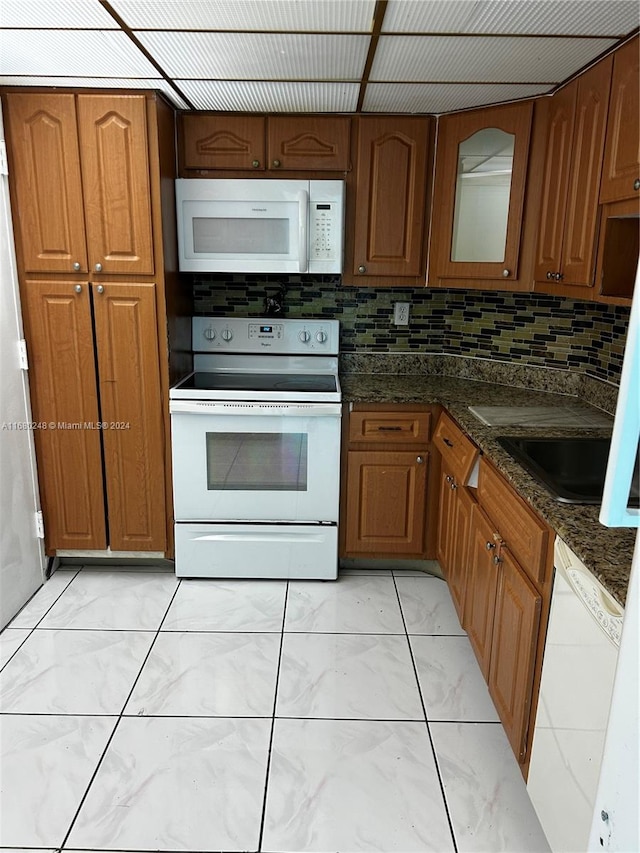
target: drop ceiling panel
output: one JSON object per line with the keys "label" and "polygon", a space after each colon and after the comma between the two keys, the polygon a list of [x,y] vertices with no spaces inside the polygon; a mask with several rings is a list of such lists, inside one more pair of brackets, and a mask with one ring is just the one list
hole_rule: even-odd
{"label": "drop ceiling panel", "polygon": [[356,109],[360,84],[354,83],[301,82],[223,81],[207,81],[177,80],[176,83],[197,109],[208,110],[259,112],[352,112]]}
{"label": "drop ceiling panel", "polygon": [[188,105],[164,79],[123,78],[63,77],[46,76],[35,78],[24,76],[3,76],[1,82],[3,86],[36,86],[61,88],[118,89],[157,90],[163,92],[172,103],[179,109],[189,109]]}
{"label": "drop ceiling panel", "polygon": [[508,82],[549,83],[563,81],[615,43],[614,39],[579,39],[510,37],[382,36],[379,42],[370,75],[372,81],[437,82]]}
{"label": "drop ceiling panel", "polygon": [[89,29],[94,28],[106,29],[119,27],[114,19],[97,0],[0,0],[0,25],[5,28],[23,27],[40,29],[55,28]]}
{"label": "drop ceiling panel", "polygon": [[318,79],[341,80],[358,80],[362,75],[370,37],[361,35],[269,34],[247,33],[191,33],[139,32],[140,40],[170,76],[178,78],[200,78],[238,80],[314,80]]}
{"label": "drop ceiling panel", "polygon": [[363,105],[363,112],[435,113],[436,114],[542,95],[548,91],[549,86],[530,84],[452,84],[446,83],[436,84],[370,83],[367,87]]}
{"label": "drop ceiling panel", "polygon": [[468,0],[390,0],[384,17],[383,32],[447,33],[479,33],[616,36],[620,37],[638,26],[640,15],[637,0],[551,0],[540,0],[525,2],[521,0],[481,0],[475,3]]}
{"label": "drop ceiling panel", "polygon": [[245,30],[278,31],[325,31],[370,32],[375,4],[374,0],[351,0],[347,2],[336,2],[332,0],[315,0],[311,2],[291,2],[287,0],[190,0],[184,3],[173,0],[111,0],[112,7],[121,16],[128,26],[134,29]]}
{"label": "drop ceiling panel", "polygon": [[38,30],[0,30],[0,75],[22,75],[102,77],[128,77],[151,78],[158,76],[158,72],[142,53],[137,49],[124,32],[118,31]]}

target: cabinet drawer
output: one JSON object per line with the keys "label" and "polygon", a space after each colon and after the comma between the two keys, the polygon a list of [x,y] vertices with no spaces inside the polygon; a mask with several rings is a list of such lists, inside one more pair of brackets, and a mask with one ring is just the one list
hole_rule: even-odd
{"label": "cabinet drawer", "polygon": [[483,508],[492,521],[509,550],[534,582],[543,583],[545,576],[547,551],[549,539],[549,528],[524,502],[499,474],[483,459],[480,464],[478,488],[478,498]]}
{"label": "cabinet drawer", "polygon": [[479,453],[478,449],[458,426],[444,411],[440,417],[436,426],[433,439],[434,444],[439,451],[447,469],[452,473],[461,484],[466,483]]}
{"label": "cabinet drawer", "polygon": [[349,442],[420,444],[424,445],[429,442],[430,433],[431,413],[427,412],[357,411],[350,414],[349,423]]}

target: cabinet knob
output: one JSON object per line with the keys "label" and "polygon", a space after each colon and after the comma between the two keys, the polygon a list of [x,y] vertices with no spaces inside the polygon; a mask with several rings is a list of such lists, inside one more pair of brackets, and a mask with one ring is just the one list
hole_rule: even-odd
{"label": "cabinet knob", "polygon": [[422,456],[418,456],[416,459],[416,461],[418,464],[422,464],[424,461],[423,457]]}
{"label": "cabinet knob", "polygon": [[636,178],[634,182],[634,190],[640,190],[640,178]]}
{"label": "cabinet knob", "polygon": [[451,490],[456,490],[458,487],[454,480],[451,484]]}
{"label": "cabinet knob", "polygon": [[361,274],[366,272],[366,266],[364,265],[360,265],[358,268],[358,272],[361,273]]}
{"label": "cabinet knob", "polygon": [[97,291],[100,295],[101,294],[104,292],[104,286],[102,285],[98,285],[97,287]]}
{"label": "cabinet knob", "polygon": [[549,271],[547,271],[546,276],[547,280],[550,280],[554,278],[554,276],[553,272]]}
{"label": "cabinet knob", "polygon": [[260,161],[256,159],[254,159],[251,164],[253,169],[258,168],[259,168],[260,164]]}
{"label": "cabinet knob", "polygon": [[451,475],[447,475],[446,478],[445,477],[447,483],[450,484],[453,482],[453,478]]}
{"label": "cabinet knob", "polygon": [[494,565],[498,566],[502,561],[502,558],[500,557],[496,554],[493,558],[493,561]]}
{"label": "cabinet knob", "polygon": [[94,271],[99,273],[100,272],[102,271],[102,264],[100,263],[96,263],[94,267]]}
{"label": "cabinet knob", "polygon": [[486,545],[486,549],[488,550],[492,550],[496,548],[496,544],[489,541],[487,541]]}
{"label": "cabinet knob", "polygon": [[277,159],[274,159],[272,162],[272,166],[275,168],[279,168],[281,165],[281,161]]}
{"label": "cabinet knob", "polygon": [[557,272],[554,276],[554,280],[560,282],[558,281],[562,281],[564,278],[564,274]]}
{"label": "cabinet knob", "polygon": [[73,270],[76,271],[80,271],[81,267],[81,265],[79,262],[75,262],[73,265]]}
{"label": "cabinet knob", "polygon": [[510,270],[505,268],[502,272],[502,276],[505,278],[509,277],[511,275],[511,271]]}
{"label": "cabinet knob", "polygon": [[74,288],[75,292],[77,293],[81,293],[82,291],[82,285],[80,284],[76,284]]}

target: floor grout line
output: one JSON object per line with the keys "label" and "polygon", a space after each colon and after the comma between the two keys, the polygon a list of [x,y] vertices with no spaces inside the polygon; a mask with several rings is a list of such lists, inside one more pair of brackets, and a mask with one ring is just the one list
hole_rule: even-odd
{"label": "floor grout line", "polygon": [[63,849],[71,833],[97,775],[123,718],[129,718],[124,716],[124,710],[129,701],[137,683],[160,633],[160,628],[176,596],[181,585],[182,581],[178,580],[176,587],[166,608],[157,630],[132,686],[128,694],[125,699],[120,712],[117,716],[116,722],[99,759],[73,817],[70,823],[59,849]]}
{"label": "floor grout line", "polygon": [[272,753],[275,730],[276,712],[284,642],[288,599],[290,587],[287,580],[284,599],[280,645],[277,666],[273,705],[271,720],[271,729],[268,750],[261,818],[258,840],[257,851],[261,851],[262,847],[266,814],[267,802]]}
{"label": "floor grout line", "polygon": [[434,764],[441,792],[445,812],[455,853],[458,853],[458,847],[444,785],[429,724],[429,718],[420,683],[416,662],[414,656],[406,623],[405,615],[402,606],[401,596],[394,576],[394,586],[403,624],[405,628],[405,634],[408,648],[411,659],[419,697],[423,710],[426,729],[431,747]]}

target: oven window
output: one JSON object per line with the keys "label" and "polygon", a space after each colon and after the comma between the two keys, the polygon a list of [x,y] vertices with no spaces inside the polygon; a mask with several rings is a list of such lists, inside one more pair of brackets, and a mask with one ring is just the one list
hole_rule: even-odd
{"label": "oven window", "polygon": [[207,476],[207,490],[301,491],[307,491],[307,476],[308,436],[304,433],[234,433],[215,432],[206,434]]}

